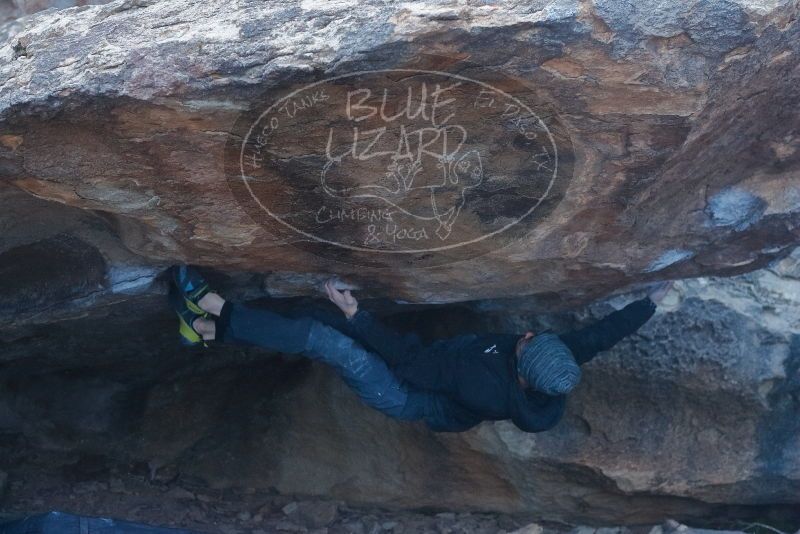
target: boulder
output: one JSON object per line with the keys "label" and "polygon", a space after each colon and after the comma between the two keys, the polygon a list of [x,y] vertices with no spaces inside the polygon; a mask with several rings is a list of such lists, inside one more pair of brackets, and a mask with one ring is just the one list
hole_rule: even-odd
{"label": "boulder", "polygon": [[[162,486],[193,479],[217,490],[248,488],[376,506],[522,514],[571,523],[633,525],[727,517],[796,517],[800,491],[800,338],[799,173],[800,41],[797,2],[733,0],[650,1],[433,2],[117,0],[108,4],[45,10],[22,18],[0,11],[0,335],[0,457],[13,477],[36,490],[43,464],[59,474],[84,456],[140,467]],[[183,349],[176,342],[174,316],[165,304],[165,267],[181,261],[200,265],[227,298],[279,305],[322,296],[321,282],[336,273],[385,321],[429,339],[471,331],[525,332],[532,324],[563,330],[592,321],[642,294],[642,283],[680,278],[673,293],[642,331],[588,365],[561,424],[547,434],[523,434],[508,422],[488,423],[459,435],[434,434],[421,425],[393,421],[363,406],[330,369],[248,348]],[[311,529],[339,513],[327,507],[305,522]]]}
{"label": "boulder", "polygon": [[751,271],[786,253],[799,238],[800,192],[797,185],[798,32],[796,3],[782,0],[765,5],[747,0],[636,4],[574,1],[463,3],[307,2],[280,3],[120,0],[107,4],[41,12],[22,19],[23,29],[0,48],[0,180],[39,198],[92,212],[124,246],[151,267],[184,260],[220,269],[276,273],[265,286],[275,294],[311,294],[318,277],[333,270],[372,295],[425,304],[530,295],[548,306],[574,307],[637,281]]}
{"label": "boulder", "polygon": [[[219,346],[202,351],[178,349],[174,322],[158,294],[145,295],[93,309],[88,316],[28,329],[28,335],[6,342],[0,386],[0,430],[29,444],[21,448],[16,441],[0,441],[0,451],[9,464],[36,471],[28,451],[65,451],[145,464],[141,476],[148,480],[151,466],[167,466],[183,480],[199,480],[214,489],[255,488],[311,498],[283,503],[285,514],[298,519],[301,506],[311,506],[308,517],[330,517],[337,507],[323,503],[319,513],[312,498],[336,499],[347,503],[414,509],[494,511],[583,524],[654,524],[672,516],[692,523],[721,517],[748,519],[796,517],[800,487],[800,428],[798,424],[800,301],[799,252],[764,269],[734,278],[709,278],[680,281],[650,321],[639,332],[585,366],[582,382],[570,396],[564,419],[551,431],[525,435],[508,422],[484,423],[464,434],[434,434],[422,424],[394,421],[366,407],[330,369],[299,359],[277,358],[260,350]],[[542,314],[526,309],[527,299],[486,302],[389,313],[375,301],[364,301],[394,327],[418,332],[424,339],[473,331],[521,332],[529,328],[552,327],[558,332],[596,319],[638,296],[634,294],[606,299],[576,313]],[[253,305],[281,303],[286,298],[253,301]],[[325,521],[301,521],[311,528]]]}

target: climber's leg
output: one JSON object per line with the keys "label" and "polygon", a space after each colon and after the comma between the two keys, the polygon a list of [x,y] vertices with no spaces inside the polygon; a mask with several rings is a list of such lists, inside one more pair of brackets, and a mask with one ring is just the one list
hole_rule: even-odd
{"label": "climber's leg", "polygon": [[[351,338],[330,326],[306,316],[294,319],[268,310],[255,309],[244,305],[226,302],[217,320],[213,322],[214,333],[220,342],[253,345],[290,354],[301,354],[307,357],[330,365],[365,404],[391,417],[402,420],[425,420],[430,425],[441,426],[438,422],[442,417],[442,400],[437,395],[414,387],[400,380],[388,367],[384,360]],[[210,326],[207,319],[197,319],[194,326],[200,330]]]}
{"label": "climber's leg", "polygon": [[330,365],[359,397],[367,405],[397,419],[410,420],[428,419],[436,409],[432,395],[409,386],[395,376],[382,358],[366,349],[359,343],[332,327],[307,316],[292,318],[267,310],[253,308],[240,304],[226,301],[221,310],[219,318],[212,322],[207,319],[197,319],[193,326],[201,332],[211,331],[219,342],[252,345],[289,354],[301,354],[307,357]]}
{"label": "climber's leg", "polygon": [[307,357],[330,365],[366,404],[392,417],[400,419],[421,419],[424,415],[424,402],[407,403],[410,391],[389,369],[380,357],[368,351],[355,341],[332,327],[306,316],[295,319],[267,310],[253,308],[237,303],[225,302],[215,326],[217,339],[222,342],[252,345],[290,354],[301,354]]}
{"label": "climber's leg", "polygon": [[290,354],[298,354],[304,351],[313,319],[307,317],[295,319],[267,310],[253,308],[242,304],[225,301],[215,322],[215,338],[218,342],[257,346],[274,351]]}
{"label": "climber's leg", "polygon": [[296,317],[308,316],[319,322],[329,326],[360,342],[356,329],[348,321],[344,314],[329,301],[323,301],[317,300],[313,302],[309,302],[297,307],[291,312],[291,316]]}
{"label": "climber's leg", "polygon": [[333,367],[346,383],[361,399],[367,405],[393,418],[405,420],[416,420],[425,418],[427,410],[425,403],[419,401],[420,395],[407,385],[399,380],[390,370],[382,358],[367,350],[354,340],[335,329],[318,321],[313,321],[311,327],[305,350],[303,354],[311,359],[321,361]]}

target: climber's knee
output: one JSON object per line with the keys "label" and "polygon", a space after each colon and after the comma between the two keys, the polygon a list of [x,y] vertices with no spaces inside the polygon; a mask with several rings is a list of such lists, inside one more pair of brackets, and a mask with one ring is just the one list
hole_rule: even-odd
{"label": "climber's knee", "polygon": [[324,362],[332,366],[347,384],[359,397],[364,403],[394,418],[408,419],[407,403],[408,395],[406,387],[392,372],[380,357],[370,352],[357,342],[333,328],[314,320],[311,327],[305,354],[310,358]]}

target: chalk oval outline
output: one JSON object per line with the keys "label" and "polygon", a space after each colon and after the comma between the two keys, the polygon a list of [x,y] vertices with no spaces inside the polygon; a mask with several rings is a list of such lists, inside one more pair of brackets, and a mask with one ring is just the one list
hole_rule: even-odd
{"label": "chalk oval outline", "polygon": [[[296,233],[304,236],[316,242],[360,252],[398,254],[418,254],[436,252],[453,249],[480,242],[488,238],[506,231],[520,222],[531,214],[548,196],[556,180],[558,169],[558,148],[549,129],[543,122],[537,113],[524,103],[515,97],[482,81],[472,79],[461,75],[439,71],[416,69],[378,69],[357,71],[323,79],[306,85],[279,99],[268,108],[253,122],[243,140],[239,160],[240,177],[251,197],[263,211],[273,219]],[[553,173],[545,192],[532,207],[516,220],[494,231],[473,239],[454,244],[427,249],[399,250],[387,250],[366,248],[337,242],[322,238],[295,227],[271,212],[252,191],[244,172],[244,151],[256,125],[261,123],[262,119],[278,105],[298,93],[328,82],[344,78],[370,74],[395,72],[402,73],[433,74],[474,83],[487,88],[512,100],[534,116],[547,134],[554,152],[555,163]]]}

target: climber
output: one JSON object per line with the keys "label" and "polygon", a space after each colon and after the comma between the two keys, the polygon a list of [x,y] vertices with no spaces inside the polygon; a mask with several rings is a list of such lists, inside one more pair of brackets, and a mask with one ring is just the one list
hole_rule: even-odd
{"label": "climber", "polygon": [[630,304],[590,326],[563,334],[526,332],[523,336],[507,334],[470,334],[437,340],[425,346],[415,334],[401,335],[386,327],[370,312],[359,307],[350,290],[340,291],[330,279],[325,285],[327,296],[343,313],[344,317],[329,320],[311,313],[294,317],[227,301],[217,294],[193,267],[173,267],[172,304],[180,319],[180,332],[187,344],[206,344],[210,341],[257,346],[287,354],[301,354],[332,366],[365,403],[391,417],[402,420],[424,420],[433,431],[462,432],[485,420],[510,420],[524,432],[539,432],[552,428],[563,415],[566,397],[582,377],[580,366],[634,332],[652,316],[658,303],[670,289],[672,282],[660,284],[645,297]]}

